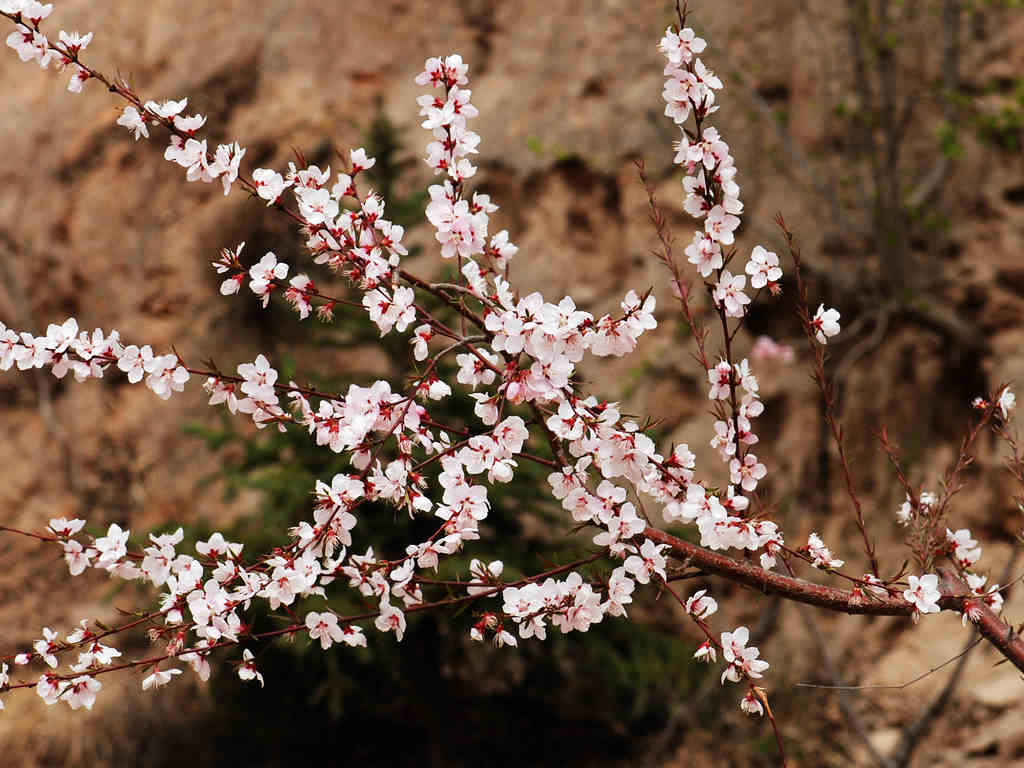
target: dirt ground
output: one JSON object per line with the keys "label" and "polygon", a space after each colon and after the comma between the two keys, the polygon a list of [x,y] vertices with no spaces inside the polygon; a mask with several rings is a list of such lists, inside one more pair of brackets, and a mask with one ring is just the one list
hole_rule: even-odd
{"label": "dirt ground", "polygon": [[[399,126],[410,159],[426,141],[417,117],[415,76],[427,56],[459,51],[468,63],[481,143],[477,184],[502,206],[495,221],[520,247],[514,270],[516,288],[555,300],[567,293],[594,313],[611,309],[627,287],[655,290],[660,324],[631,358],[586,366],[590,388],[638,413],[661,416],[675,442],[689,442],[701,467],[715,467],[702,377],[693,364],[663,270],[649,253],[657,245],[634,162],[643,158],[681,246],[692,229],[672,162],[673,127],[661,114],[662,65],[656,42],[672,19],[671,4],[655,0],[374,2],[129,0],[64,0],[54,10],[52,27],[95,32],[88,61],[127,78],[145,98],[181,98],[208,117],[208,135],[248,146],[244,165],[285,167],[294,147],[308,154],[354,146],[379,111]],[[894,571],[907,556],[893,514],[903,496],[872,433],[884,422],[904,450],[913,481],[935,489],[968,420],[970,397],[1009,380],[1024,382],[1024,158],[964,130],[961,151],[940,174],[947,179],[928,210],[940,218],[929,237],[911,243],[915,315],[874,312],[871,298],[840,293],[887,269],[871,242],[852,233],[865,212],[845,198],[846,221],[831,218],[812,182],[814,173],[849,181],[835,168],[854,154],[823,110],[824,95],[848,68],[842,4],[826,0],[698,2],[694,24],[712,43],[704,58],[726,81],[714,121],[734,150],[746,209],[739,242],[783,251],[772,218],[780,211],[801,241],[823,297],[841,309],[849,334],[833,353],[843,372],[843,414],[861,492],[881,555]],[[77,96],[65,92],[65,78],[20,62],[8,49],[0,69],[0,264],[0,321],[36,331],[74,314],[83,328],[101,326],[194,360],[212,357],[225,368],[288,348],[309,370],[372,370],[382,365],[371,349],[350,358],[297,344],[295,331],[260,321],[252,297],[221,298],[210,263],[225,246],[282,242],[288,229],[257,202],[184,181],[178,168],[162,160],[162,139],[134,142],[115,122],[120,104],[92,82]],[[181,425],[215,419],[197,385],[163,404],[147,390],[112,379],[80,385],[9,372],[0,377],[0,521],[37,530],[52,516],[77,516],[144,529],[170,520],[224,522],[254,510],[254,495],[225,502],[219,487],[199,485],[214,459]],[[953,614],[925,618],[917,628],[904,621],[827,615],[786,604],[761,652],[774,663],[768,682],[796,765],[877,765],[867,746],[885,755],[947,683],[953,664],[904,689],[892,688],[958,655],[969,637]],[[835,476],[825,493],[817,486],[820,412],[795,321],[762,311],[756,325],[799,350],[797,362],[759,365],[767,414],[759,429],[789,542],[816,530],[848,560],[857,561],[848,502]],[[131,678],[109,682],[94,712],[47,708],[32,694],[6,697],[0,724],[0,763],[11,766],[116,764],[109,743],[213,705],[190,684],[154,697]],[[1024,681],[982,646],[970,653],[948,708],[916,751],[910,765],[982,768],[1024,760]],[[44,626],[69,628],[84,616],[105,618],[143,598],[93,575],[71,580],[52,551],[20,540],[0,539],[0,650],[24,647]],[[986,546],[981,564],[999,582],[1024,519],[1011,500],[1016,491],[1003,466],[1004,445],[986,438],[952,513],[955,527],[969,527]],[[971,97],[984,110],[999,112],[1002,93],[987,86],[1024,74],[1024,13],[994,5],[965,24],[961,69]],[[721,737],[731,729],[759,728],[729,711],[714,728],[685,727],[671,738],[669,765],[748,765],[750,756]],[[924,94],[905,151],[923,169],[931,168],[941,110]],[[757,622],[761,602],[719,583],[722,621]],[[908,62],[897,78],[937,78],[934,57],[908,45]],[[864,686],[843,705],[837,692],[793,686],[830,677]],[[412,236],[428,246],[414,268],[428,274],[435,258],[423,228]],[[1006,616],[1020,622],[1024,597],[1018,588],[1007,601]],[[408,189],[429,183],[427,170],[412,162]]]}

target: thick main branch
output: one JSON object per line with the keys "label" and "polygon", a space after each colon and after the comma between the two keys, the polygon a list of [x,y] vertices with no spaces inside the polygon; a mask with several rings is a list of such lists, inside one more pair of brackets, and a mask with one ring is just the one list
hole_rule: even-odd
{"label": "thick main branch", "polygon": [[[675,554],[692,566],[759,590],[766,594],[777,594],[785,598],[834,611],[852,614],[910,616],[914,613],[914,606],[901,598],[873,596],[860,591],[830,587],[769,571],[755,564],[741,561],[703,548],[649,526],[642,535],[660,544],[668,545]],[[980,633],[1020,670],[1024,673],[1024,641],[1014,628],[1000,619],[977,595],[971,595],[953,574],[942,571],[942,596],[938,602],[942,609],[962,612],[968,608]]]}

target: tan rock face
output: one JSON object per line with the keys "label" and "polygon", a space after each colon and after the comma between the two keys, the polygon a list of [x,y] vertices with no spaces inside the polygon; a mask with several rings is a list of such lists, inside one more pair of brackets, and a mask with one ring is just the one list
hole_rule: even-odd
{"label": "tan rock face", "polygon": [[[672,18],[671,3],[651,0],[462,2],[225,0],[217,3],[66,0],[54,12],[53,27],[95,32],[87,59],[99,69],[124,76],[146,100],[189,97],[189,108],[208,115],[207,136],[248,146],[244,167],[285,166],[293,148],[328,164],[333,150],[354,147],[379,109],[400,126],[411,168],[402,188],[431,183],[419,156],[426,138],[416,116],[414,76],[427,56],[458,50],[468,62],[482,140],[478,186],[503,207],[493,222],[520,246],[514,273],[520,291],[540,290],[552,301],[569,292],[589,311],[610,311],[628,288],[655,290],[660,325],[634,357],[584,367],[586,387],[609,399],[623,398],[630,412],[661,417],[668,439],[688,442],[715,485],[726,479],[711,449],[704,374],[696,368],[663,271],[649,254],[657,245],[633,162],[642,157],[677,238],[677,258],[693,226],[680,208],[679,175],[671,165],[674,128],[661,114],[661,61],[655,43]],[[117,327],[125,338],[232,368],[260,353],[293,353],[308,370],[386,370],[386,362],[368,352],[353,361],[302,346],[294,315],[259,313],[251,296],[221,297],[209,261],[244,239],[253,254],[270,249],[296,265],[303,261],[289,226],[257,202],[184,181],[180,169],[162,160],[163,137],[135,143],[114,121],[122,104],[91,82],[78,97],[65,93],[65,78],[22,63],[5,49],[0,75],[0,263],[0,322],[36,331],[73,313],[83,327]],[[843,409],[859,484],[882,553],[895,571],[906,555],[892,516],[903,496],[869,432],[885,421],[901,443],[912,480],[933,490],[968,417],[966,390],[1022,376],[1020,258],[1024,232],[1022,160],[967,137],[949,196],[956,202],[943,236],[958,247],[941,257],[932,243],[919,248],[931,281],[918,303],[949,308],[989,343],[989,353],[952,366],[947,343],[927,326],[876,311],[886,297],[856,295],[857,316],[846,313],[843,295],[831,295],[853,338],[834,353],[845,375]],[[226,520],[254,509],[253,498],[227,506],[218,488],[198,487],[212,460],[181,425],[214,418],[197,386],[165,403],[114,378],[82,385],[9,372],[0,377],[0,504],[5,522],[38,529],[52,516],[85,516],[101,526],[116,521],[140,530],[173,520]],[[829,220],[797,157],[837,179],[843,196],[855,181],[842,164],[851,155],[821,107],[845,72],[841,3],[696,2],[695,22],[713,43],[705,58],[727,81],[716,123],[735,150],[748,213],[739,241],[741,259],[757,241],[783,253],[770,218],[781,210],[821,274],[849,286],[863,271],[885,269],[864,246],[823,255],[831,229],[851,238],[843,221]],[[815,391],[802,365],[759,365],[767,407],[759,453],[774,474],[767,489],[795,546],[819,529],[840,557],[856,561],[858,551],[836,473],[824,492],[817,471],[820,449]],[[53,554],[21,540],[0,540],[0,651],[26,645],[46,625],[67,628],[84,616],[110,617],[109,583],[95,575],[69,581]],[[844,679],[897,681],[960,650],[959,626],[928,630],[931,617],[915,632],[843,623]],[[978,448],[977,474],[953,507],[951,528],[970,526],[979,539],[1007,538],[1022,527],[1001,462],[1006,446],[985,440]],[[974,23],[964,56],[968,81],[977,88],[1022,71],[1024,23],[1019,15],[995,11]],[[26,766],[48,750],[72,761],[104,719],[63,719],[45,740],[26,737],[28,719],[55,716],[32,697],[5,697],[16,718],[0,717],[0,744],[21,744]],[[788,681],[818,675],[815,645],[800,632],[786,631],[769,641],[763,653],[787,671],[771,683],[813,754],[836,755],[831,740],[802,718],[801,693],[783,693]],[[989,677],[978,663],[958,689],[963,697],[998,712],[1020,707],[1021,693],[1007,676]],[[786,297],[780,310],[758,311],[756,328],[802,348]],[[914,715],[928,697],[885,696],[883,715],[872,727]],[[931,158],[936,116],[924,109],[907,153]],[[411,236],[428,247],[413,267],[428,276],[438,267],[425,228]],[[930,740],[920,762],[959,736],[951,723]],[[767,103],[801,152],[795,156],[761,108]],[[1020,720],[999,719],[1000,739],[1021,739]],[[751,603],[736,591],[732,619],[751,621]],[[907,76],[932,76],[934,62],[913,58]],[[986,552],[984,566],[1001,571],[1006,552]],[[855,194],[842,203],[856,214]]]}

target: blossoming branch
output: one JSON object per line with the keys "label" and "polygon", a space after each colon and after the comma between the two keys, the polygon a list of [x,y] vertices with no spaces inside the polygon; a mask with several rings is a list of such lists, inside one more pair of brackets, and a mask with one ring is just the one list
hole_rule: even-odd
{"label": "blossoming branch", "polygon": [[[153,536],[140,548],[129,547],[130,533],[115,522],[101,536],[85,533],[86,520],[53,519],[41,533],[0,528],[59,546],[72,576],[97,568],[116,578],[146,582],[157,590],[159,607],[120,627],[104,629],[86,619],[68,633],[45,628],[34,645],[2,657],[0,696],[31,686],[48,703],[91,708],[108,672],[143,667],[143,689],[168,685],[186,664],[205,681],[215,652],[234,649],[239,677],[264,683],[251,649],[276,637],[306,635],[324,650],[335,644],[366,646],[368,629],[402,638],[409,615],[464,604],[476,606],[469,636],[504,647],[557,632],[586,631],[606,618],[625,618],[638,585],[670,592],[694,622],[700,661],[722,664],[721,682],[741,684],[740,708],[775,720],[760,681],[769,668],[744,625],[720,630],[709,623],[719,604],[703,589],[685,599],[674,590],[673,561],[828,610],[914,617],[943,610],[956,610],[1023,671],[1024,643],[1001,618],[1001,588],[974,571],[982,552],[968,529],[948,529],[948,500],[910,488],[899,518],[915,543],[919,574],[882,574],[854,496],[869,571],[843,570],[854,553],[834,553],[817,532],[794,546],[757,492],[771,468],[756,453],[755,421],[766,409],[750,359],[738,359],[735,343],[753,303],[783,291],[779,256],[759,245],[742,251],[735,240],[744,208],[734,159],[724,137],[708,122],[718,110],[722,82],[700,57],[707,45],[685,22],[685,10],[663,36],[665,114],[680,130],[674,161],[683,171],[682,206],[699,224],[683,252],[694,276],[686,279],[652,192],[651,205],[673,291],[694,334],[715,420],[709,438],[721,465],[699,468],[687,444],[661,449],[638,421],[580,386],[576,367],[587,357],[628,356],[657,324],[653,293],[629,289],[615,314],[596,317],[567,296],[553,302],[537,292],[519,296],[510,277],[518,251],[506,230],[490,234],[496,202],[472,188],[480,145],[466,62],[457,54],[428,59],[414,81],[426,90],[416,101],[429,138],[423,159],[436,176],[425,211],[442,259],[456,268],[453,282],[437,282],[403,268],[405,230],[388,218],[387,201],[366,190],[362,174],[376,163],[363,149],[352,150],[341,170],[291,163],[288,169],[242,168],[247,149],[235,141],[212,148],[202,136],[207,118],[186,112],[189,99],[149,100],[82,60],[93,35],[60,31],[55,43],[42,31],[53,5],[25,0],[0,0],[0,13],[14,25],[6,44],[24,61],[71,70],[70,92],[97,80],[124,102],[117,122],[137,141],[167,134],[166,160],[181,166],[188,182],[221,183],[225,195],[241,189],[300,227],[307,263],[301,272],[272,253],[249,254],[242,244],[226,247],[213,262],[225,297],[251,292],[264,308],[279,295],[304,321],[312,314],[329,323],[339,305],[359,307],[383,336],[406,333],[416,370],[406,387],[382,380],[334,393],[286,382],[265,355],[239,362],[234,374],[191,364],[173,351],[158,352],[126,330],[80,328],[75,317],[50,325],[42,335],[0,325],[0,369],[43,370],[81,382],[119,374],[166,400],[200,377],[210,401],[265,427],[299,430],[318,446],[350,456],[351,471],[316,481],[309,518],[281,534],[276,550],[243,556],[243,546],[216,532],[192,554],[180,551],[184,531]],[[503,564],[476,548],[494,484],[509,483],[524,460],[547,468],[549,490],[572,525],[588,532],[593,554],[522,578],[506,579]],[[800,318],[826,399],[825,345],[841,331],[838,309],[807,304],[796,242],[781,220],[794,262]],[[433,521],[434,533],[395,552],[373,551],[374,532],[359,515],[368,501]],[[974,434],[988,423],[1003,431],[1015,402],[1008,387],[979,402]],[[127,662],[110,639],[135,627],[146,629],[159,651]],[[465,581],[439,582],[431,576],[444,558],[465,550],[478,554]],[[710,333],[690,309],[694,277],[710,297],[720,348],[709,352]],[[470,429],[446,423],[431,408],[446,398],[466,399],[478,421]],[[281,629],[256,634],[245,619],[255,600],[291,617]],[[344,617],[329,610],[324,599],[339,590],[353,590],[368,608]],[[666,527],[693,526],[700,544],[684,541],[646,517],[639,500],[659,511]],[[316,287],[323,274],[344,275],[354,293],[333,297]],[[759,339],[752,357],[793,355],[793,350]],[[443,379],[441,363],[454,359],[455,380]],[[583,576],[584,565],[601,569],[598,579]],[[831,421],[843,460],[840,429]]]}

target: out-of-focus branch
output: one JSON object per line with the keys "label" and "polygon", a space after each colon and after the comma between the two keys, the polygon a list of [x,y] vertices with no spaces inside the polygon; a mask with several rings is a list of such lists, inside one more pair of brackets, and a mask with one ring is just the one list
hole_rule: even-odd
{"label": "out-of-focus branch", "polygon": [[[741,89],[742,96],[773,129],[790,163],[787,169],[798,169],[808,181],[813,191],[812,202],[819,200],[827,201],[830,214],[836,226],[848,231],[852,229],[863,236],[868,233],[861,223],[844,218],[838,196],[835,179],[822,174],[814,162],[796,141],[784,123],[778,119],[769,103],[751,84],[753,78],[747,73],[730,57],[725,47],[716,48],[716,57],[724,63],[723,69],[731,70],[734,80]],[[710,38],[716,37],[713,33],[707,32]]]}
{"label": "out-of-focus branch", "polygon": [[845,718],[850,725],[854,733],[863,744],[875,762],[882,768],[895,768],[894,763],[875,748],[868,735],[867,728],[856,709],[850,704],[855,692],[841,687],[841,676],[835,661],[832,657],[819,626],[814,617],[807,610],[800,610],[800,614],[811,635],[814,639],[826,674],[837,689],[839,704]]}
{"label": "out-of-focus branch", "polygon": [[[941,14],[943,92],[942,97],[944,118],[948,130],[955,131],[959,125],[959,113],[957,98],[961,87],[960,72],[962,17],[960,0],[943,0]],[[915,186],[908,198],[908,204],[912,209],[920,207],[936,193],[947,176],[952,162],[949,154],[943,151],[932,167]]]}

